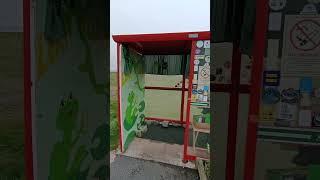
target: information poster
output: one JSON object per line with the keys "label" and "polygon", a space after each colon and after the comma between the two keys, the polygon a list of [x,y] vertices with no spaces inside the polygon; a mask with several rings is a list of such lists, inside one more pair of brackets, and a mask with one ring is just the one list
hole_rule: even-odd
{"label": "information poster", "polygon": [[210,80],[210,42],[211,41],[208,40],[204,41],[197,41],[196,44],[194,60],[194,73],[192,85],[192,95],[191,100],[193,104],[199,105],[203,105],[205,106],[209,104]]}
{"label": "information poster", "polygon": [[290,76],[294,76],[298,77],[303,74],[315,77],[320,77],[320,73],[319,71],[320,67],[320,63],[319,59],[320,55],[320,15],[286,15],[285,20],[283,46],[282,67],[282,71],[283,75]]}

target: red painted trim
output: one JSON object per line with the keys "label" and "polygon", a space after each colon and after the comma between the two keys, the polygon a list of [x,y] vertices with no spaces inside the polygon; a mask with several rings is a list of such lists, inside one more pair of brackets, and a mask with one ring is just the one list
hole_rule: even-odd
{"label": "red painted trim", "polygon": [[260,93],[262,81],[263,64],[264,60],[265,46],[265,42],[266,32],[268,20],[268,6],[267,0],[260,0],[256,2],[256,21],[254,39],[253,63],[252,67],[251,86],[250,90],[249,113],[249,118],[247,127],[246,144],[245,158],[244,171],[244,179],[249,180],[253,180],[254,178],[255,167],[256,147],[256,139],[257,123],[255,117],[259,114],[260,97]]}
{"label": "red painted trim", "polygon": [[[185,74],[183,71],[182,84],[181,99],[180,114],[180,120],[182,124],[184,117],[184,109],[185,93]],[[188,60],[184,59],[185,62]]]}
{"label": "red painted trim", "polygon": [[191,161],[195,161],[196,160],[196,156],[192,155],[187,155],[186,160]]}
{"label": "red painted trim", "polygon": [[155,87],[145,86],[145,89],[152,90],[167,90],[178,91],[182,91],[183,88],[179,88],[165,87]]}
{"label": "red painted trim", "polygon": [[121,116],[120,107],[121,109],[120,104],[121,100],[120,95],[121,91],[120,90],[120,86],[121,82],[120,77],[120,58],[121,60],[120,53],[120,45],[118,42],[117,47],[117,84],[118,96],[117,94],[118,98],[118,125],[119,133],[120,151],[123,152],[122,142],[121,125]]}
{"label": "red painted trim", "polygon": [[165,121],[174,123],[183,124],[185,123],[183,122],[182,122],[179,120],[175,120],[162,118],[150,117],[145,117],[145,120],[149,120],[160,121]]}
{"label": "red painted trim", "polygon": [[246,94],[250,93],[250,85],[240,85],[238,89],[238,87],[235,87],[231,84],[215,84],[211,83],[210,86],[211,91],[214,92],[227,92],[229,93],[233,91],[233,89],[237,89],[237,91],[241,93]]}
{"label": "red painted trim", "polygon": [[[189,32],[171,33],[151,34],[145,34],[125,35],[116,35],[112,36],[115,42],[119,43],[130,42],[147,42],[154,41],[152,42],[161,41],[171,41],[182,40],[180,41],[186,40],[190,41],[197,40],[205,40],[210,39],[210,31],[205,31],[201,32]],[[189,38],[189,34],[198,34],[198,37],[196,38]]]}
{"label": "red painted trim", "polygon": [[25,144],[24,147],[25,169],[25,176],[27,180],[33,180],[34,177],[33,172],[33,168],[32,135],[32,110],[31,105],[32,107],[31,98],[31,89],[32,85],[31,76],[31,37],[30,39],[31,32],[30,28],[31,10],[30,1],[28,0],[24,0],[23,3],[23,28],[24,42],[23,40],[24,46],[24,117],[25,115],[24,124],[24,129],[25,133],[24,140]]}
{"label": "red painted trim", "polygon": [[240,86],[240,82],[241,60],[241,53],[239,47],[239,43],[234,43],[233,46],[232,68],[231,75],[232,87],[236,87],[237,88],[232,88],[230,92],[229,105],[229,115],[228,124],[227,149],[226,170],[226,180],[234,180],[236,154],[237,128],[238,114],[239,94],[238,87]]}
{"label": "red painted trim", "polygon": [[191,98],[192,84],[193,78],[194,72],[193,74],[194,65],[194,61],[195,51],[196,41],[192,41],[192,45],[191,52],[189,68],[189,76],[188,93],[187,107],[186,118],[186,125],[184,133],[184,145],[183,160],[187,160],[187,156],[188,138],[189,127],[190,119],[190,108]]}

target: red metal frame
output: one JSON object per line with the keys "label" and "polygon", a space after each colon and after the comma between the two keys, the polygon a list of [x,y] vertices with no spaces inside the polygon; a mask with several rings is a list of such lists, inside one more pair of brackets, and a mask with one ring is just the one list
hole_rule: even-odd
{"label": "red metal frame", "polygon": [[152,86],[154,87],[149,86],[145,86],[145,89],[154,90],[167,90],[178,91],[182,91],[183,89],[184,88],[179,88],[165,87],[156,87]]}
{"label": "red metal frame", "polygon": [[[180,41],[184,41],[188,42],[188,41],[192,44],[190,61],[189,82],[188,88],[185,88],[185,78],[183,75],[183,83],[182,88],[158,87],[145,87],[145,89],[170,90],[182,91],[181,106],[180,121],[153,117],[146,117],[145,120],[152,120],[165,121],[174,122],[182,124],[186,124],[184,135],[184,146],[183,159],[184,161],[191,160],[195,160],[195,156],[187,154],[188,144],[188,134],[190,119],[190,105],[191,93],[190,89],[192,88],[193,68],[194,57],[195,45],[196,40],[206,40],[210,39],[210,31],[205,32],[192,32],[174,33],[152,34],[125,35],[121,35],[113,36],[114,41],[118,43],[118,48],[120,43],[131,43],[133,42],[139,46],[140,42],[163,42],[167,41],[169,42]],[[184,102],[184,94],[187,89],[188,93],[188,102],[187,107],[186,122],[183,122]],[[189,34],[196,35],[198,37],[190,37]],[[118,55],[118,67],[119,65],[119,53]],[[118,120],[120,126],[120,116]],[[118,75],[119,73],[119,67],[118,69]],[[118,83],[119,81],[119,75],[118,77]]]}
{"label": "red metal frame", "polygon": [[117,83],[118,95],[117,94],[118,98],[118,122],[119,136],[120,142],[119,140],[120,147],[120,151],[123,152],[122,141],[121,123],[121,120],[120,105],[121,100],[120,95],[121,94],[120,87],[121,83],[120,78],[120,57],[121,59],[120,54],[120,45],[121,44],[117,43],[117,81],[118,79]]}
{"label": "red metal frame", "polygon": [[[202,32],[187,32],[171,33],[151,34],[145,34],[125,35],[114,35],[113,38],[115,42],[119,43],[138,42],[142,42],[169,41],[176,41],[176,40],[180,41],[201,40],[205,40],[210,39],[210,32],[208,31],[204,31]],[[189,35],[190,34],[198,34],[198,37],[194,38],[190,38]]]}
{"label": "red metal frame", "polygon": [[187,109],[186,119],[186,123],[184,133],[184,146],[183,159],[184,161],[193,160],[195,159],[195,156],[189,156],[187,152],[188,146],[188,136],[189,130],[190,116],[190,112],[191,94],[192,84],[194,73],[193,74],[194,65],[194,61],[195,51],[196,41],[192,41],[192,45],[191,52],[189,68],[189,77],[188,92]]}
{"label": "red metal frame", "polygon": [[263,67],[265,47],[265,41],[268,17],[268,6],[267,0],[256,0],[256,17],[256,21],[254,39],[254,49],[252,71],[250,92],[249,111],[249,116],[247,128],[246,145],[245,157],[244,172],[244,180],[253,180],[254,178],[255,165],[256,147],[256,141],[257,123],[256,118],[259,112],[260,98],[260,92],[261,88]]}
{"label": "red metal frame", "polygon": [[236,151],[237,129],[238,111],[240,82],[241,60],[241,53],[239,47],[239,43],[234,43],[233,46],[232,68],[231,75],[231,80],[232,84],[231,84],[233,88],[230,89],[229,108],[228,132],[227,141],[227,149],[226,170],[226,180],[233,180],[234,178],[235,163],[236,157]]}
{"label": "red metal frame", "polygon": [[24,41],[23,39],[24,47],[24,118],[25,116],[24,123],[24,147],[25,169],[25,176],[27,180],[33,180],[33,162],[32,141],[32,126],[31,93],[31,89],[32,85],[31,76],[31,46],[30,48],[31,42],[30,34],[31,32],[30,28],[31,11],[30,0],[24,0],[23,3],[23,33]]}
{"label": "red metal frame", "polygon": [[233,91],[235,89],[239,92],[245,94],[249,94],[250,92],[250,85],[246,85],[240,84],[239,86],[235,86],[232,84],[213,84],[213,82],[210,86],[210,90],[211,88],[213,92],[229,92],[229,93]]}
{"label": "red metal frame", "polygon": [[165,121],[173,123],[184,124],[186,123],[184,122],[179,121],[181,120],[175,120],[162,118],[150,117],[145,117],[145,120],[160,121]]}
{"label": "red metal frame", "polygon": [[[181,99],[180,114],[180,122],[183,123],[184,113],[184,109],[185,93],[185,71],[183,71],[182,84]],[[186,59],[184,59],[183,64],[188,60]]]}

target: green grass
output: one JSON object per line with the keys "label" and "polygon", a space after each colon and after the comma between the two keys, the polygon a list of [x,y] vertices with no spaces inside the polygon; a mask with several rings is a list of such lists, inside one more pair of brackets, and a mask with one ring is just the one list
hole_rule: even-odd
{"label": "green grass", "polygon": [[118,134],[118,121],[117,116],[118,118],[117,111],[117,82],[116,73],[111,73],[110,76],[110,150],[113,150],[117,148],[119,143],[118,140],[119,135]]}

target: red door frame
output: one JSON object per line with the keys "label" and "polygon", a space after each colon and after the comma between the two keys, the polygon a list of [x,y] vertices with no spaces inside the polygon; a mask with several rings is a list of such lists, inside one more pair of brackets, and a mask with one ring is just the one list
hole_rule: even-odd
{"label": "red door frame", "polygon": [[254,38],[253,65],[252,63],[251,82],[249,108],[249,116],[247,124],[246,147],[245,155],[244,174],[244,180],[253,180],[254,178],[255,167],[256,149],[257,121],[257,117],[259,113],[260,101],[260,94],[262,82],[262,77],[264,57],[266,44],[265,45],[265,40],[267,28],[268,20],[268,0],[256,0],[256,17],[260,17],[256,18]]}
{"label": "red door frame", "polygon": [[118,124],[119,138],[119,142],[120,152],[123,152],[122,142],[122,138],[121,123],[121,119],[122,113],[121,115],[120,109],[121,103],[120,105],[121,99],[120,95],[121,93],[120,85],[121,87],[120,75],[120,62],[121,56],[120,52],[121,50],[120,48],[121,44],[119,43],[117,43],[117,88],[118,94],[117,92],[118,102],[117,101],[118,107],[117,106],[118,115]]}
{"label": "red door frame", "polygon": [[24,148],[25,170],[25,174],[26,180],[33,180],[34,175],[33,174],[33,163],[32,142],[32,125],[31,90],[32,85],[31,76],[31,37],[30,39],[31,33],[31,29],[30,25],[31,21],[31,11],[30,0],[24,0],[23,3],[23,41],[24,75]]}
{"label": "red door frame", "polygon": [[[188,140],[188,132],[190,120],[190,106],[191,94],[193,74],[193,69],[195,45],[197,40],[206,40],[210,39],[210,32],[206,31],[204,32],[194,32],[174,33],[152,34],[125,35],[121,35],[113,36],[114,41],[118,43],[118,55],[117,60],[118,70],[118,95],[120,92],[119,85],[120,80],[119,77],[119,68],[120,62],[119,51],[119,46],[121,43],[134,42],[139,42],[162,41],[183,40],[187,40],[192,42],[192,44],[189,68],[189,82],[188,87],[189,88],[185,89],[185,80],[184,82],[185,77],[183,77],[183,87],[178,89],[179,88],[157,87],[145,87],[145,89],[171,90],[181,90],[183,95],[186,89],[188,92],[187,108],[186,117],[186,122],[183,122],[183,108],[181,108],[180,120],[173,120],[158,118],[146,117],[146,120],[155,120],[164,121],[175,122],[183,124],[185,123],[186,125],[184,133],[184,144],[183,161],[195,160],[195,156],[187,154]],[[121,143],[121,120],[119,115],[120,111],[120,99],[119,94],[118,97],[118,118],[120,145]],[[181,107],[184,107],[184,96],[182,96],[181,101]],[[198,36],[196,37],[189,37],[190,34]],[[121,153],[122,151],[122,147],[120,147]]]}
{"label": "red door frame", "polygon": [[229,101],[229,108],[228,125],[227,146],[226,172],[226,180],[234,180],[236,153],[237,130],[238,114],[239,99],[240,89],[240,83],[241,61],[241,55],[239,43],[233,43],[232,67],[231,74],[231,85]]}
{"label": "red door frame", "polygon": [[194,61],[195,53],[196,41],[192,41],[191,56],[190,55],[189,68],[189,76],[188,91],[187,108],[186,117],[186,121],[184,133],[184,140],[183,157],[183,161],[185,162],[189,160],[195,160],[195,156],[191,155],[188,155],[188,138],[190,119],[190,112],[191,98],[192,88],[192,84],[194,73],[193,74],[194,66]]}

